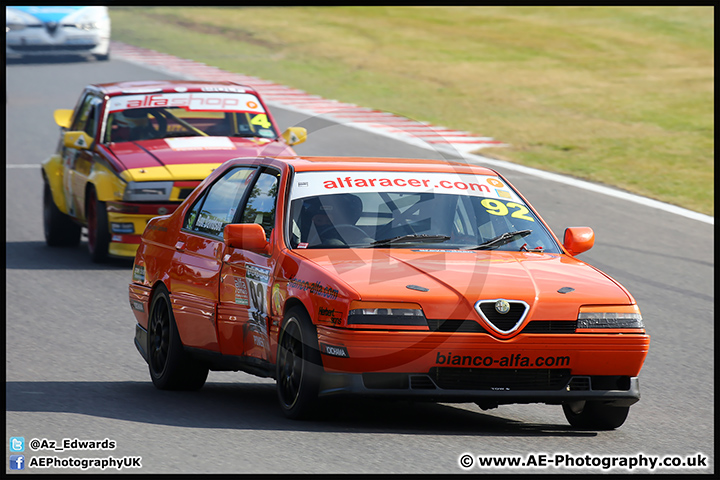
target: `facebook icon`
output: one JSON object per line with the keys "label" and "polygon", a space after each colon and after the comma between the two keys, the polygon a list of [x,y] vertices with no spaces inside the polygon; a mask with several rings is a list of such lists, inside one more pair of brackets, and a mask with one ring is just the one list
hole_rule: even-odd
{"label": "facebook icon", "polygon": [[24,455],[10,455],[10,465],[9,465],[11,470],[23,470],[24,468]]}

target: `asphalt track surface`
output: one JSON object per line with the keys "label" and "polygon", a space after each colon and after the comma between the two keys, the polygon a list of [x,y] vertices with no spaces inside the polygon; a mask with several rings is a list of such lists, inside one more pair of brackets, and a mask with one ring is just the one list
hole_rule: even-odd
{"label": "asphalt track surface", "polygon": [[[130,473],[603,473],[649,473],[646,468],[604,470],[602,466],[565,468],[460,468],[461,454],[536,456],[566,455],[599,464],[602,458],[706,457],[706,468],[656,468],[661,473],[714,473],[714,225],[510,170],[498,169],[528,198],[559,237],[566,226],[589,225],[596,231],[595,248],[579,256],[619,280],[636,297],[652,340],[649,353],[640,376],[642,398],[621,428],[611,432],[577,431],[568,426],[559,406],[515,405],[484,411],[472,404],[441,404],[348,400],[329,402],[321,418],[299,422],[285,419],[277,404],[274,382],[238,372],[211,372],[205,387],[197,393],[160,392],[151,385],[147,367],[133,345],[134,319],[128,304],[127,285],[131,277],[131,262],[115,261],[100,266],[89,262],[85,242],[73,249],[50,249],[43,243],[40,162],[54,151],[60,135],[51,115],[56,108],[73,108],[83,85],[96,82],[172,78],[159,72],[119,60],[104,61],[49,60],[6,64],[6,451],[10,457],[9,437],[24,437],[26,463],[34,457],[76,458],[141,457],[141,470],[121,470]],[[297,125],[309,128],[308,142],[297,147],[298,153],[447,158],[448,153],[435,152],[319,118],[308,118],[295,111],[272,108],[281,128]],[[114,440],[117,448],[104,451],[31,451],[30,439]],[[72,468],[30,469],[35,472],[80,473]]]}

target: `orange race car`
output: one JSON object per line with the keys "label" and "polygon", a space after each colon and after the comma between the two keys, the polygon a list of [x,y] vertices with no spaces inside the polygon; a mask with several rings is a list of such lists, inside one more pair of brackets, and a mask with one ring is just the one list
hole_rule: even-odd
{"label": "orange race car", "polygon": [[561,404],[570,423],[577,428],[610,429],[623,425],[631,405],[640,399],[638,376],[650,345],[637,304],[628,291],[604,273],[574,257],[593,246],[594,232],[588,227],[568,227],[561,244],[531,206],[505,178],[491,169],[446,161],[369,158],[257,157],[230,160],[203,181],[173,214],[152,219],[145,229],[135,260],[129,292],[130,304],[137,321],[135,345],[149,365],[151,380],[159,389],[200,389],[210,370],[238,370],[276,379],[280,406],[289,418],[302,418],[312,411],[318,396],[353,394],[448,402],[475,402],[484,409],[510,403]]}
{"label": "orange race car", "polygon": [[42,163],[44,185],[43,214],[46,243],[50,246],[75,246],[80,243],[82,227],[87,227],[89,253],[93,261],[102,262],[109,256],[133,258],[146,223],[152,217],[172,212],[203,179],[226,160],[240,156],[295,155],[290,146],[304,142],[307,131],[302,127],[291,127],[280,136],[274,118],[253,88],[230,82],[174,81],[144,81],[89,85],[83,91],[74,110],[55,110],[55,122],[63,129],[56,153]]}

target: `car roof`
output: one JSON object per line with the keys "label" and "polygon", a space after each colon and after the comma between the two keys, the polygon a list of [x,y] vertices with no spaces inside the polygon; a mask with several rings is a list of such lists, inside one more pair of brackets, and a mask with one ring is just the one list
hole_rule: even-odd
{"label": "car roof", "polygon": [[[310,156],[299,156],[295,157],[281,157],[270,159],[272,164],[273,161],[289,164],[296,172],[311,171],[412,171],[434,173],[449,173],[498,176],[498,172],[486,167],[449,160],[406,158],[382,157]],[[239,164],[247,163],[247,159],[236,159],[230,161]]]}
{"label": "car roof", "polygon": [[[152,80],[148,81],[127,81],[88,85],[87,89],[94,90],[104,95],[112,96],[126,94],[158,93],[195,92],[199,91],[232,92],[238,91],[252,93],[257,95],[257,93],[252,87],[234,82],[230,81],[199,81],[177,80],[155,81]],[[210,90],[209,87],[215,87]]]}

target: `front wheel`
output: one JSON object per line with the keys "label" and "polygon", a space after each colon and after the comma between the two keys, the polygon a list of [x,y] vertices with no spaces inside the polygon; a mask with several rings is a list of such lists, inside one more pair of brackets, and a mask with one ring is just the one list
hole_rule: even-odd
{"label": "front wheel", "polygon": [[620,427],[625,421],[629,412],[629,406],[613,406],[597,401],[579,401],[575,402],[567,402],[563,404],[563,411],[570,425],[576,428],[588,430],[611,430]]}
{"label": "front wheel", "polygon": [[184,351],[172,310],[172,306],[169,293],[164,287],[160,286],[153,297],[149,313],[147,350],[150,376],[155,387],[162,390],[199,390],[204,384],[209,372],[208,367],[194,359]]}
{"label": "front wheel", "polygon": [[86,197],[86,215],[88,227],[88,248],[92,262],[101,263],[107,261],[110,241],[110,236],[107,212],[105,202],[98,201],[95,189],[91,187],[88,190]]}
{"label": "front wheel", "polygon": [[52,247],[67,246],[76,246],[80,243],[81,233],[81,226],[77,224],[67,215],[61,212],[56,205],[53,199],[50,187],[46,181],[44,186],[43,195],[43,220],[44,234],[47,245]]}
{"label": "front wheel", "polygon": [[305,310],[299,307],[294,307],[286,314],[279,340],[276,371],[278,397],[284,414],[289,418],[294,419],[307,418],[314,410],[317,400],[321,375],[323,370],[317,339],[317,332]]}

